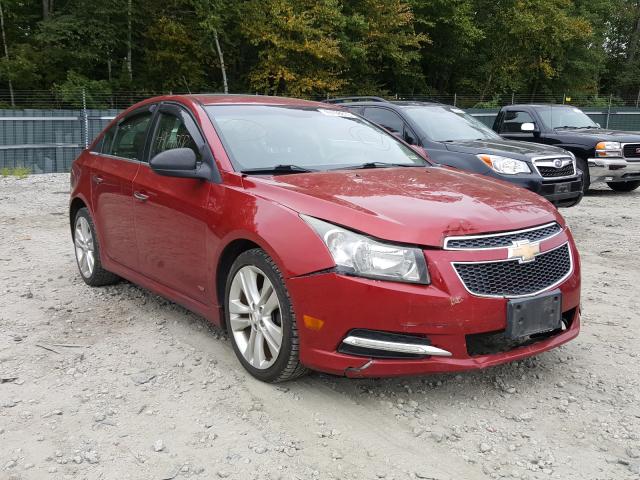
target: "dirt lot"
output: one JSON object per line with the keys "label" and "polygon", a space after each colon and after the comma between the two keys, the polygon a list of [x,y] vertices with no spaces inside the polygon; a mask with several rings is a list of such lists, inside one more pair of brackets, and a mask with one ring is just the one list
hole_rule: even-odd
{"label": "dirt lot", "polygon": [[0,479],[169,479],[178,478],[287,479],[477,479],[492,478],[623,479],[640,477],[640,378],[638,313],[640,309],[640,192],[619,195],[605,189],[592,192],[579,207],[563,211],[583,253],[583,331],[575,342],[527,361],[469,374],[383,380],[351,380],[318,374],[276,387],[259,383],[243,372],[225,336],[196,315],[128,283],[92,290],[81,281],[73,258],[67,218],[68,175],[40,175],[21,180],[0,178]]}

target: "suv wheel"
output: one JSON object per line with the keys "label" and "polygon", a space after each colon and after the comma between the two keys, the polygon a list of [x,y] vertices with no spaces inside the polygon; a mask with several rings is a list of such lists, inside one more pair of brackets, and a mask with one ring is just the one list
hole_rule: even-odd
{"label": "suv wheel", "polygon": [[96,233],[94,224],[87,208],[81,208],[77,213],[74,222],[73,237],[75,254],[79,270],[84,281],[91,286],[102,286],[116,283],[119,281],[119,277],[104,269],[101,264],[100,257],[100,248]]}
{"label": "suv wheel", "polygon": [[640,185],[640,181],[628,181],[626,182],[607,182],[607,185],[613,190],[619,192],[630,192],[636,190]]}
{"label": "suv wheel", "polygon": [[589,191],[590,185],[590,176],[588,164],[586,160],[581,158],[577,158],[577,166],[583,173],[582,177],[583,181],[583,193],[585,194]]}
{"label": "suv wheel", "polygon": [[299,341],[295,316],[281,273],[271,258],[262,249],[252,249],[239,255],[233,264],[227,278],[225,293],[225,319],[235,353],[246,370],[259,380],[267,382],[279,382],[289,380],[303,375],[307,370],[299,363]]}

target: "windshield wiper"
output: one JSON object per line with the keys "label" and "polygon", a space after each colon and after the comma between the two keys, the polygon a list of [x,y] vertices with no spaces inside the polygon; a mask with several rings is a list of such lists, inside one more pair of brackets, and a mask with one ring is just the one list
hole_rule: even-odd
{"label": "windshield wiper", "polygon": [[379,168],[402,167],[423,167],[427,165],[409,164],[396,163],[376,162],[366,162],[366,163],[341,167],[338,169],[370,169]]}
{"label": "windshield wiper", "polygon": [[317,170],[299,166],[291,164],[280,164],[275,166],[267,167],[261,167],[241,170],[240,172],[244,174],[261,174],[284,173],[282,174],[291,173],[306,173],[313,172],[317,171]]}
{"label": "windshield wiper", "polygon": [[582,127],[570,126],[566,125],[564,126],[554,127],[554,130],[561,129],[577,129]]}

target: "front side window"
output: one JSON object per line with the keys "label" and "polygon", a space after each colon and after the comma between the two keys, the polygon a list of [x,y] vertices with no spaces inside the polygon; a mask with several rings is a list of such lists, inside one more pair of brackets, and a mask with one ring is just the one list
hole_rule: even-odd
{"label": "front side window", "polygon": [[411,118],[415,123],[419,125],[431,141],[440,142],[474,140],[484,140],[499,139],[498,135],[480,121],[460,109],[442,106],[417,106],[405,108],[405,114]]}
{"label": "front side window", "polygon": [[161,113],[158,122],[156,133],[151,150],[151,158],[156,155],[167,150],[179,148],[189,148],[193,150],[196,155],[197,161],[201,161],[201,155],[196,143],[190,134],[183,120],[176,116],[166,113]]}
{"label": "front side window", "polygon": [[111,149],[108,153],[115,156],[128,159],[141,161],[143,159],[144,147],[147,135],[147,131],[151,118],[151,112],[146,112],[127,118],[118,125]]}
{"label": "front side window", "polygon": [[266,105],[220,105],[207,107],[207,111],[233,163],[236,170],[265,169],[283,165],[294,165],[308,169],[321,170],[348,168],[373,163],[380,165],[424,166],[429,164],[415,152],[390,134],[348,111],[317,107]]}
{"label": "front side window", "polygon": [[395,113],[387,109],[372,107],[367,107],[364,112],[364,116],[369,120],[383,127],[389,131],[397,135],[402,135],[403,133],[404,121]]}
{"label": "front side window", "polygon": [[110,154],[116,130],[117,130],[117,125],[107,130],[103,136],[103,138],[100,143],[97,147],[97,151],[104,154]]}
{"label": "front side window", "polygon": [[522,133],[521,125],[525,123],[534,123],[534,120],[531,115],[527,112],[523,111],[518,111],[510,110],[505,113],[503,122],[500,129],[500,133]]}

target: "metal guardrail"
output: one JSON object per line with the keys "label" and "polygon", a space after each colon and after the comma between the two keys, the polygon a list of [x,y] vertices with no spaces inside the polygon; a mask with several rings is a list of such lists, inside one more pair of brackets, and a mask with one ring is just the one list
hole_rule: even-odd
{"label": "metal guardrail", "polygon": [[[6,168],[25,167],[36,173],[68,172],[73,161],[82,150],[87,147],[109,122],[118,114],[120,110],[0,110],[0,170]],[[586,114],[606,128],[634,131],[640,131],[640,111],[630,107],[613,108],[584,108]],[[467,109],[469,113],[491,128],[499,109]]]}

